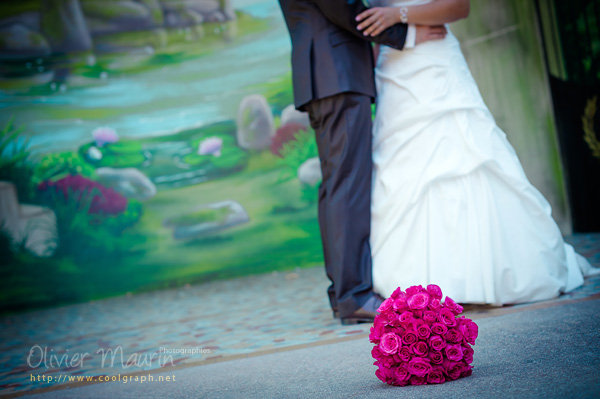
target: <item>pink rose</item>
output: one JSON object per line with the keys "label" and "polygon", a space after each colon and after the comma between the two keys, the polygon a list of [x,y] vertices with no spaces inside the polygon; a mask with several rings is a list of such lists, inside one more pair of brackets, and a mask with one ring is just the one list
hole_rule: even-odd
{"label": "pink rose", "polygon": [[375,373],[378,379],[388,384],[392,384],[394,380],[394,377],[392,372],[389,368],[385,367],[379,367],[377,371]]}
{"label": "pink rose", "polygon": [[463,361],[457,362],[452,361],[448,360],[444,360],[443,366],[449,379],[453,380],[458,379],[465,370],[465,365],[466,365]]}
{"label": "pink rose", "polygon": [[472,370],[473,366],[467,365],[466,364],[464,371],[462,372],[460,377],[466,377],[472,375]]}
{"label": "pink rose", "polygon": [[410,377],[410,384],[413,385],[426,385],[426,379],[425,377],[421,377],[414,375]]}
{"label": "pink rose", "polygon": [[431,371],[431,366],[429,360],[419,357],[413,357],[408,364],[408,371],[415,376],[423,377]]}
{"label": "pink rose", "polygon": [[407,362],[411,359],[412,355],[408,346],[402,346],[398,351],[398,353],[397,353],[401,361],[406,362]]}
{"label": "pink rose", "polygon": [[387,367],[392,367],[395,363],[394,357],[393,356],[389,356],[382,352],[381,357],[376,360],[373,364],[378,366]]}
{"label": "pink rose", "polygon": [[463,344],[463,357],[465,361],[467,364],[471,364],[473,361],[473,356],[474,352],[472,348],[467,344]]}
{"label": "pink rose", "polygon": [[477,324],[473,322],[469,319],[461,319],[459,328],[466,342],[474,345],[475,341],[478,336],[478,328]]}
{"label": "pink rose", "polygon": [[402,337],[402,341],[405,345],[409,346],[417,341],[417,336],[415,332],[411,330],[406,330],[403,335]]}
{"label": "pink rose", "polygon": [[463,359],[463,355],[462,346],[459,344],[455,345],[447,345],[445,349],[446,356],[448,360],[455,361],[459,361]]}
{"label": "pink rose", "polygon": [[445,308],[443,308],[438,314],[438,318],[439,322],[447,326],[448,327],[452,327],[456,325],[456,321],[455,316],[449,309]]}
{"label": "pink rose", "polygon": [[400,384],[397,384],[402,386],[403,381],[404,382],[406,383],[403,385],[407,385],[410,378],[410,374],[408,371],[407,365],[405,363],[401,363],[399,366],[394,369],[394,373],[395,381],[396,382]]}
{"label": "pink rose", "polygon": [[437,321],[437,313],[431,310],[425,310],[423,314],[423,320],[429,322],[429,323],[433,323]]}
{"label": "pink rose", "polygon": [[400,315],[399,320],[401,324],[406,324],[410,323],[414,320],[413,313],[409,311],[405,311]]}
{"label": "pink rose", "polygon": [[391,295],[391,298],[396,299],[402,295],[400,294],[404,294],[404,293],[399,286]]}
{"label": "pink rose", "polygon": [[410,309],[423,309],[427,307],[429,303],[430,297],[426,292],[418,292],[408,298],[407,303]]}
{"label": "pink rose", "polygon": [[369,339],[371,343],[375,343],[376,344],[380,342],[381,337],[385,332],[385,325],[381,323],[375,323],[370,329]]}
{"label": "pink rose", "polygon": [[409,287],[406,291],[406,295],[410,297],[411,296],[415,294],[424,290],[422,286],[420,285],[416,286],[413,286]]}
{"label": "pink rose", "polygon": [[436,366],[432,368],[432,370],[428,373],[427,378],[427,382],[431,384],[440,384],[445,382],[445,378],[444,371],[443,367],[439,366]]}
{"label": "pink rose", "polygon": [[388,325],[396,327],[401,325],[400,316],[396,312],[392,311],[387,311],[389,312],[384,315],[386,317]]}
{"label": "pink rose", "polygon": [[374,346],[371,352],[372,357],[377,360],[383,359],[384,355],[379,348],[379,346]]}
{"label": "pink rose", "polygon": [[430,351],[428,356],[432,364],[442,364],[444,360],[442,352],[431,350],[433,351]]}
{"label": "pink rose", "polygon": [[460,314],[463,310],[463,307],[455,302],[454,300],[447,296],[444,302],[444,307],[448,308],[451,311],[456,315]]}
{"label": "pink rose", "polygon": [[446,346],[446,344],[445,340],[441,337],[437,335],[432,335],[429,339],[429,345],[433,351],[439,351],[443,350]]}
{"label": "pink rose", "polygon": [[419,342],[414,343],[410,346],[410,350],[417,356],[419,356],[423,357],[427,355],[429,350],[428,344],[422,341],[417,341]]}
{"label": "pink rose", "polygon": [[452,343],[461,343],[463,340],[463,335],[459,329],[455,328],[451,328],[447,333],[445,336],[446,340]]}
{"label": "pink rose", "polygon": [[393,309],[398,312],[402,312],[402,311],[406,310],[407,306],[406,300],[404,297],[400,297],[396,299],[393,304]]}
{"label": "pink rose", "polygon": [[412,311],[414,319],[421,319],[423,315],[423,310],[414,310]]}
{"label": "pink rose", "polygon": [[442,306],[439,298],[431,298],[429,304],[428,303],[428,308],[433,311],[437,311],[437,310],[441,309]]}
{"label": "pink rose", "polygon": [[430,296],[436,298],[441,299],[443,295],[440,287],[436,285],[431,284],[427,286],[427,291]]}
{"label": "pink rose", "polygon": [[417,327],[417,335],[419,339],[424,340],[428,338],[431,334],[431,330],[429,326],[425,324],[422,324]]}
{"label": "pink rose", "polygon": [[392,298],[386,298],[388,299],[384,300],[377,310],[377,312],[381,313],[385,313],[391,309],[394,301]]}
{"label": "pink rose", "polygon": [[391,355],[396,353],[400,345],[400,340],[398,336],[394,333],[390,333],[382,334],[381,340],[379,345],[382,352],[386,354]]}
{"label": "pink rose", "polygon": [[440,323],[434,323],[431,328],[432,333],[439,335],[443,335],[447,333],[448,329],[444,324]]}

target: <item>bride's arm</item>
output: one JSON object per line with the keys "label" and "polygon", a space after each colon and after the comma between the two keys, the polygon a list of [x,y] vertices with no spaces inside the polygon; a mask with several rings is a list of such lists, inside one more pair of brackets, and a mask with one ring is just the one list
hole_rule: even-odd
{"label": "bride's arm", "polygon": [[[468,17],[470,6],[470,0],[435,0],[427,4],[402,7],[375,7],[369,9],[357,16],[357,21],[363,21],[356,27],[368,36],[376,36],[390,26],[400,22],[422,25],[438,25],[452,22]],[[406,14],[407,20],[402,21],[401,9],[406,9]]]}

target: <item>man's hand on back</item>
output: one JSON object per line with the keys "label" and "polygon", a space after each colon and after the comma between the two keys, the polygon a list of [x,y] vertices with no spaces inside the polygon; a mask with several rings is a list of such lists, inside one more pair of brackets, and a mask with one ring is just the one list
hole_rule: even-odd
{"label": "man's hand on back", "polygon": [[416,25],[416,40],[415,42],[417,45],[428,41],[444,39],[447,33],[447,28],[443,25],[430,26],[424,25]]}

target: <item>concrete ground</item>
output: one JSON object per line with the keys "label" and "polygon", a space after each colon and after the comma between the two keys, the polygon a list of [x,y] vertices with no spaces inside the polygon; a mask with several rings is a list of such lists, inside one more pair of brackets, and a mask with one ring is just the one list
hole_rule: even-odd
{"label": "concrete ground", "polygon": [[[317,345],[300,349],[176,370],[168,373],[176,382],[123,383],[119,382],[98,384],[67,390],[63,390],[32,396],[39,399],[64,398],[319,398],[447,398],[588,398],[600,397],[600,317],[600,297],[565,302],[539,309],[526,309],[503,315],[476,320],[479,325],[479,337],[475,346],[474,371],[472,376],[440,385],[397,387],[388,386],[375,378],[370,351],[372,346],[366,337],[327,345]],[[153,374],[156,380],[160,374]]]}

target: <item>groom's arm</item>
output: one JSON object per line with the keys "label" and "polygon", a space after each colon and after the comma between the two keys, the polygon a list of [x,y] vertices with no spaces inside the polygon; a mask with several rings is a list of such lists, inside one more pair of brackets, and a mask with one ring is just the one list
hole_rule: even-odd
{"label": "groom's arm", "polygon": [[315,3],[321,11],[331,22],[344,29],[365,40],[371,41],[379,44],[383,44],[396,49],[400,50],[404,47],[406,40],[408,28],[408,24],[397,24],[387,29],[377,36],[365,36],[362,32],[357,29],[358,22],[355,19],[360,13],[368,9],[361,0],[314,0]]}

